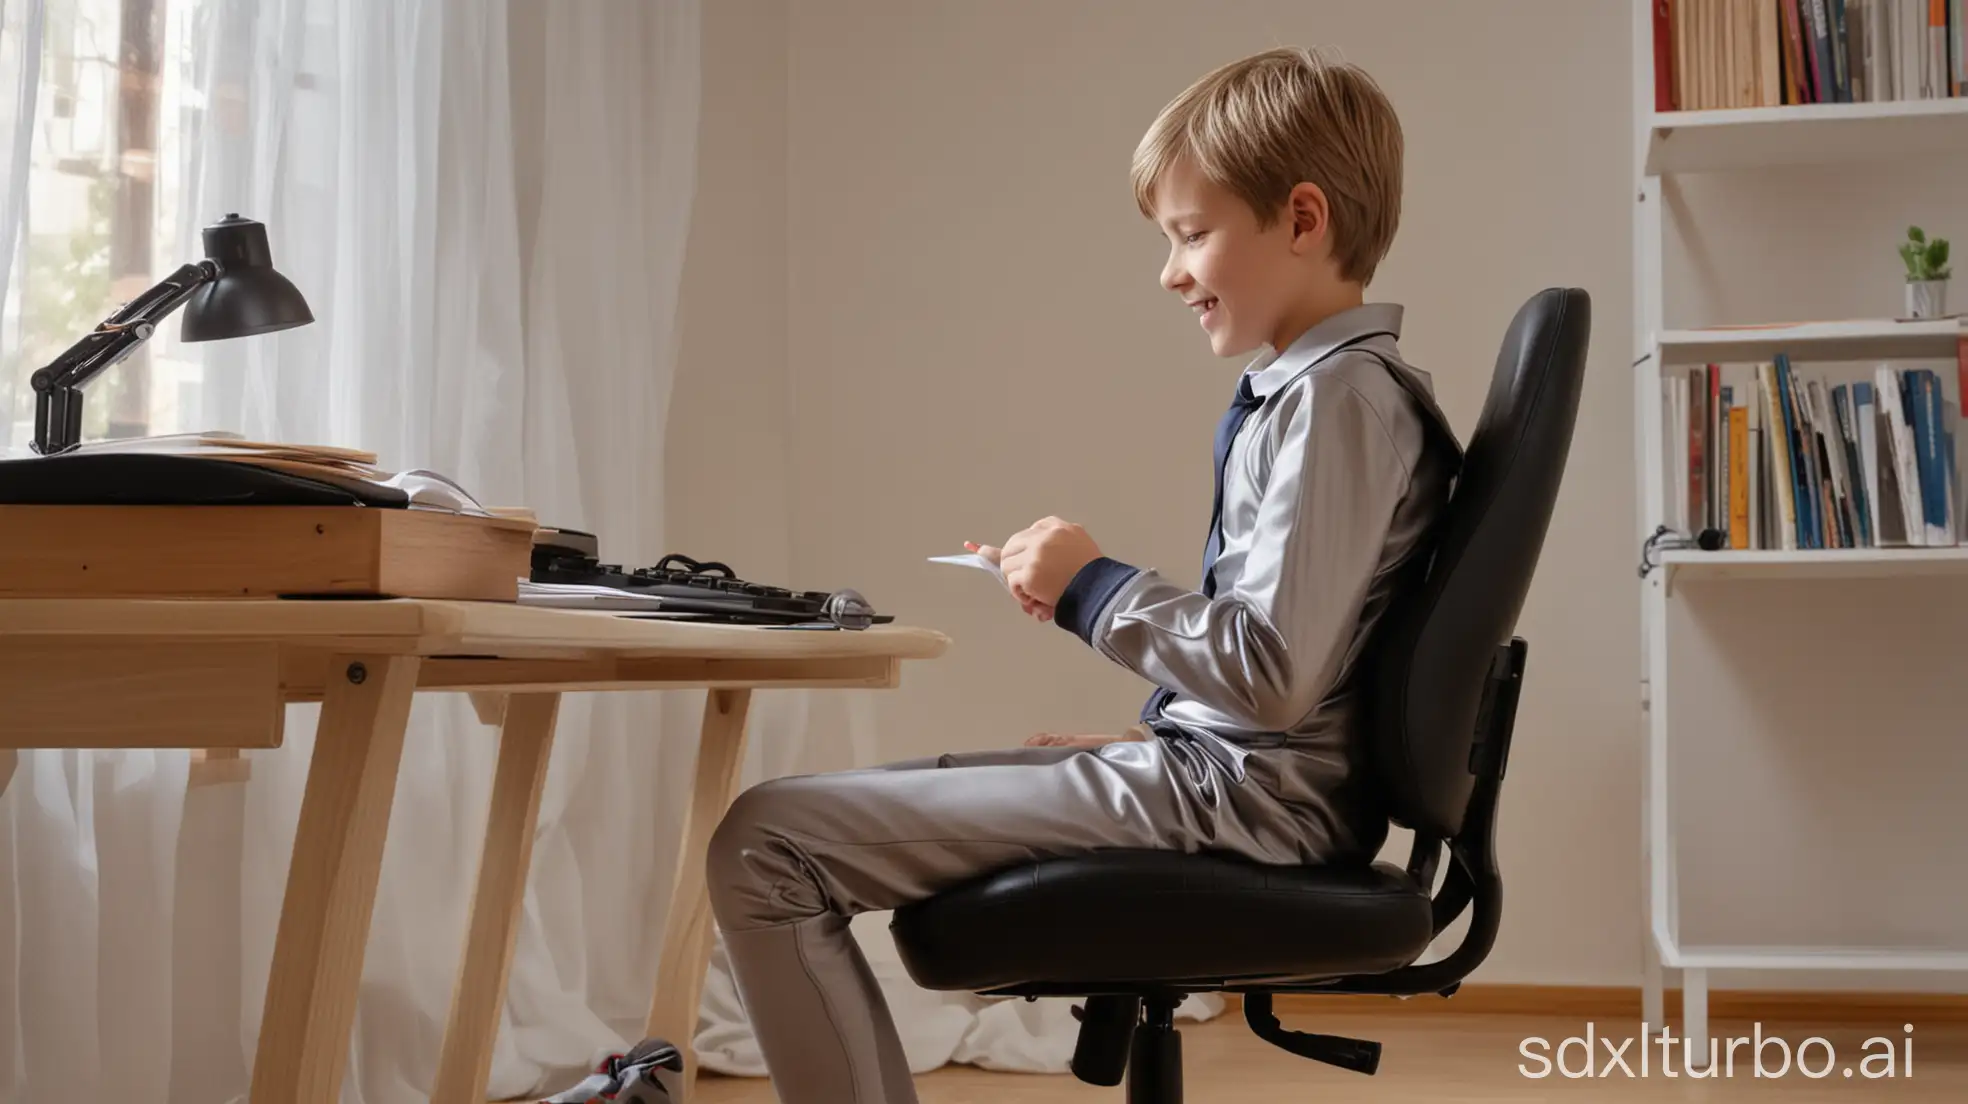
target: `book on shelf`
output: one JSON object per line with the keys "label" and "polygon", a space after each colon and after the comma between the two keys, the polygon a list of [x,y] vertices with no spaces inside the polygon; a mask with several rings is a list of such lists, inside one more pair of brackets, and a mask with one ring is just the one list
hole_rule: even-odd
{"label": "book on shelf", "polygon": [[1718,531],[1724,550],[1817,550],[1968,545],[1967,447],[1956,449],[1961,394],[1968,389],[1968,336],[1958,341],[1954,394],[1949,393],[1943,373],[1931,367],[1879,362],[1855,378],[1835,378],[1803,368],[1785,352],[1763,361],[1698,365],[1662,376],[1667,524],[1684,532]]}
{"label": "book on shelf", "polygon": [[1929,100],[1968,95],[1968,0],[1650,0],[1656,111],[1665,112],[1815,104]]}

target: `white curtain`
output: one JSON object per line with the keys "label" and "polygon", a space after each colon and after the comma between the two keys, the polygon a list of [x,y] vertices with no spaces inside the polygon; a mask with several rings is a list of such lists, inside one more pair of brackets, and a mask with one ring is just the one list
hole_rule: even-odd
{"label": "white curtain", "polygon": [[[164,11],[155,272],[200,255],[198,228],[232,212],[266,223],[275,262],[308,296],[316,324],[272,336],[188,347],[166,326],[149,347],[177,402],[174,429],[224,429],[264,439],[370,448],[387,468],[429,467],[455,476],[488,504],[532,506],[548,522],[601,533],[608,560],[645,565],[665,554],[663,441],[677,346],[677,306],[696,177],[702,15],[698,0],[614,4],[479,0],[157,0]],[[245,1097],[317,710],[292,708],[283,749],[251,753],[249,782],[192,788],[184,751],[26,751],[0,805],[0,1102],[103,1098],[138,1104],[221,1104]],[[639,1038],[651,994],[703,694],[571,694],[563,703],[490,1085],[494,1097],[537,1095],[575,1080],[597,1053]],[[408,1104],[428,1098],[486,817],[496,742],[459,696],[419,695],[411,718],[362,981],[344,1104]],[[993,1002],[920,990],[903,974],[879,913],[855,925],[896,1010],[916,1069],[963,1061],[1003,1069],[1063,1071],[1076,1031],[1065,1001]],[[45,2],[115,11],[115,0],[0,0],[0,279],[22,280],[29,144],[48,106],[36,100]],[[874,716],[866,693],[755,693],[745,780],[873,762]],[[764,1070],[720,955],[714,957],[696,1044],[708,1070],[757,1075]]]}
{"label": "white curtain", "polygon": [[[6,97],[0,104],[0,259],[10,259],[15,255],[27,192],[26,186],[38,92],[44,12],[42,0],[0,0],[0,96]],[[6,299],[12,264],[0,262],[0,302]]]}
{"label": "white curtain", "polygon": [[[233,211],[267,224],[275,262],[307,295],[317,322],[288,333],[185,349],[168,327],[152,342],[153,358],[201,363],[179,428],[235,430],[257,438],[370,448],[388,468],[429,467],[455,476],[487,503],[532,506],[548,521],[601,533],[611,556],[641,564],[662,554],[662,439],[676,348],[676,303],[695,177],[700,11],[694,0],[509,11],[505,0],[172,0],[166,4],[158,195],[156,231],[166,265],[199,255],[198,228]],[[281,750],[252,754],[248,783],[187,790],[187,753],[28,751],[0,808],[0,1100],[222,1101],[244,1099],[317,710],[294,707]],[[601,1049],[638,1037],[647,1008],[693,743],[663,734],[693,732],[700,695],[571,695],[562,710],[491,1091],[508,1096],[566,1081]],[[403,1104],[426,1099],[453,983],[497,746],[460,696],[420,695],[412,715],[367,953],[345,1102]],[[0,78],[9,86],[0,142],[36,123],[29,64],[39,49],[23,0],[9,0]],[[0,213],[18,210],[26,193],[10,171]]]}

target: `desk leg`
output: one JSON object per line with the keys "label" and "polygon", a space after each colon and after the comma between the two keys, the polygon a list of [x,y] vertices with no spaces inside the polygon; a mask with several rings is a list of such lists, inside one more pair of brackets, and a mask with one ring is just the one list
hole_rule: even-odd
{"label": "desk leg", "polygon": [[249,1098],[255,1104],[335,1104],[339,1096],[407,721],[418,674],[418,657],[368,655],[336,657],[325,693],[273,955]]}
{"label": "desk leg", "polygon": [[523,898],[560,695],[556,693],[513,694],[504,707],[500,744],[486,832],[461,966],[457,975],[431,1103],[436,1104],[484,1104],[491,1057],[522,911]]}
{"label": "desk leg", "polygon": [[18,754],[16,749],[0,749],[0,796],[4,796],[16,769]]}
{"label": "desk leg", "polygon": [[706,880],[706,851],[710,837],[737,794],[741,774],[749,689],[712,689],[707,696],[693,787],[685,817],[685,828],[660,959],[656,988],[644,1034],[665,1039],[678,1047],[685,1059],[684,1099],[691,1099],[697,1067],[692,1042],[697,1026],[701,995],[712,943],[712,923]]}

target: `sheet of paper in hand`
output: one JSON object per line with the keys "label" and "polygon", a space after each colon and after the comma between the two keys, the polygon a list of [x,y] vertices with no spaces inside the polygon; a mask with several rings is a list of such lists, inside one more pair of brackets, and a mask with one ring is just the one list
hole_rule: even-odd
{"label": "sheet of paper in hand", "polygon": [[966,553],[957,555],[928,557],[930,562],[951,564],[980,569],[991,574],[1008,589],[1002,570],[997,564],[977,553]]}

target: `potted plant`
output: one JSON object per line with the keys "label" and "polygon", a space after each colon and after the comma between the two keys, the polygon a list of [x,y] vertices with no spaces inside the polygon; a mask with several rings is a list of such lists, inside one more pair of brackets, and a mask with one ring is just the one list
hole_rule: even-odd
{"label": "potted plant", "polygon": [[1946,283],[1949,277],[1949,241],[1944,238],[1929,239],[1919,226],[1910,226],[1906,240],[1899,245],[1899,252],[1906,266],[1906,316],[1913,318],[1934,318],[1946,314]]}

